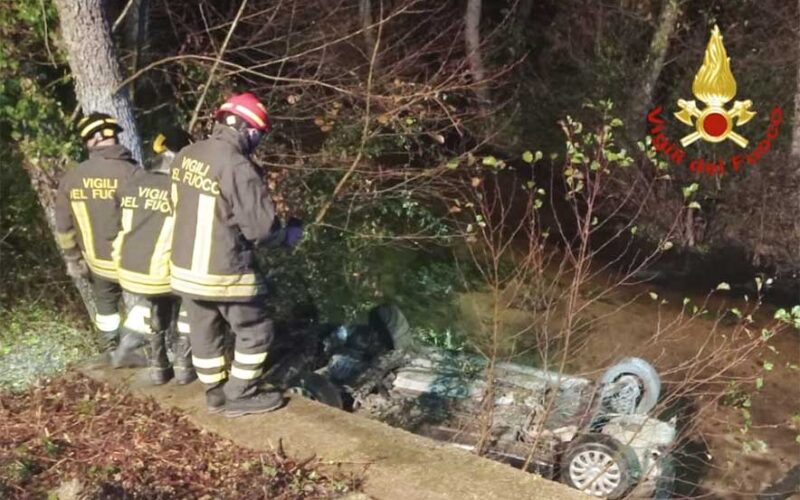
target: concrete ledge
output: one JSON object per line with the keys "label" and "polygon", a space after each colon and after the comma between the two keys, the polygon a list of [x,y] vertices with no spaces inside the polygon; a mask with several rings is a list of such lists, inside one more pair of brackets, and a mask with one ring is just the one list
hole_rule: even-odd
{"label": "concrete ledge", "polygon": [[183,410],[195,424],[243,446],[255,449],[270,449],[276,447],[280,438],[289,454],[296,457],[318,456],[327,461],[340,462],[357,470],[366,468],[364,490],[367,495],[380,499],[414,500],[421,499],[511,499],[559,500],[590,498],[574,489],[452,447],[378,422],[333,409],[301,398],[294,398],[285,408],[272,413],[231,419],[207,413],[201,385],[197,383],[182,387],[171,383],[161,387],[150,386],[143,371],[113,370],[86,367],[80,370],[94,379],[123,387],[136,394],[153,397],[162,404]]}

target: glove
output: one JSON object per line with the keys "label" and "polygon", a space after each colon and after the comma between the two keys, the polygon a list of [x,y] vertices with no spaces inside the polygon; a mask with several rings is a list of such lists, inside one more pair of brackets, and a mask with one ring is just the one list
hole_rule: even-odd
{"label": "glove", "polygon": [[300,219],[294,218],[290,218],[286,225],[283,246],[289,248],[293,248],[302,240],[304,232],[303,223]]}
{"label": "glove", "polygon": [[89,270],[85,261],[81,258],[77,258],[73,259],[66,259],[67,275],[74,279],[89,278],[90,274]]}

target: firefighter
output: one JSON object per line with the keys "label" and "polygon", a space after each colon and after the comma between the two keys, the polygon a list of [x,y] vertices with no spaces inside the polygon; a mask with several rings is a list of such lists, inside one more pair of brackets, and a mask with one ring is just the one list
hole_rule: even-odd
{"label": "firefighter", "polygon": [[[264,304],[266,290],[264,276],[255,269],[254,249],[275,238],[276,217],[274,207],[258,169],[249,158],[271,126],[265,107],[252,93],[233,95],[215,113],[216,122],[211,137],[182,149],[172,165],[173,199],[175,206],[175,224],[172,248],[171,286],[181,296],[189,318],[194,365],[199,379],[206,387],[206,401],[210,412],[222,412],[231,417],[274,410],[283,404],[283,396],[278,391],[259,389],[259,381],[273,336],[273,321],[268,317]],[[228,324],[235,337],[234,352],[229,374],[226,366],[222,326]],[[287,244],[295,244],[302,234],[302,225],[297,223],[280,233]]]}
{"label": "firefighter", "polygon": [[112,244],[118,232],[119,216],[118,187],[134,174],[138,167],[129,150],[118,143],[118,134],[123,130],[113,117],[105,113],[94,112],[79,120],[78,131],[89,153],[89,158],[64,174],[59,184],[55,205],[57,240],[65,256],[68,274],[74,278],[81,277],[90,279],[96,306],[94,322],[102,337],[100,345],[106,358],[119,342],[120,323],[119,302],[122,292],[118,283],[117,268],[112,258]]}
{"label": "firefighter", "polygon": [[[155,385],[166,384],[173,376],[178,384],[190,384],[196,377],[191,361],[188,318],[180,306],[180,299],[171,293],[169,268],[173,225],[172,207],[170,198],[171,184],[169,173],[175,154],[190,143],[190,136],[182,129],[174,128],[156,136],[152,147],[157,156],[150,163],[148,169],[137,171],[119,190],[122,226],[114,245],[114,256],[119,268],[119,281],[123,289],[137,296],[137,303],[126,317],[124,328],[132,333],[125,336],[112,356],[112,365],[121,366],[145,343],[150,345],[149,370],[151,382]],[[167,341],[173,339],[172,348],[174,356],[172,366],[167,356]]]}

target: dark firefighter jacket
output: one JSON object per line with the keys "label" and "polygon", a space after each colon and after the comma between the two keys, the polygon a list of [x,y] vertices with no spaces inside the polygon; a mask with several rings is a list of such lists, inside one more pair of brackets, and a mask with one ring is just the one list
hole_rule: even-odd
{"label": "dark firefighter jacket", "polygon": [[176,157],[172,171],[172,196],[175,207],[175,225],[172,248],[171,284],[174,291],[181,295],[201,300],[224,301],[247,301],[266,293],[263,276],[255,270],[253,251],[256,246],[265,243],[269,238],[275,217],[274,208],[263,181],[256,167],[243,152],[238,133],[232,128],[218,124],[209,138],[184,148]]}
{"label": "dark firefighter jacket", "polygon": [[112,258],[112,244],[119,230],[119,201],[117,190],[138,168],[130,152],[123,145],[111,145],[90,150],[88,159],[65,173],[60,182],[56,198],[55,209],[57,237],[60,246],[68,257],[82,253],[89,267],[94,274],[113,281],[117,281],[117,268]]}
{"label": "dark firefighter jacket", "polygon": [[122,227],[114,244],[114,259],[118,266],[119,281],[123,289],[140,295],[151,296],[170,293],[170,260],[173,226],[172,206],[170,199],[171,181],[168,173],[147,171],[140,169],[117,191],[121,202],[121,223]]}

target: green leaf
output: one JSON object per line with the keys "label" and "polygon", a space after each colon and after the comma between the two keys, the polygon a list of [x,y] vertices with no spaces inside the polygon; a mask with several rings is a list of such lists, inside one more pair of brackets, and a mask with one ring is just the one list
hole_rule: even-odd
{"label": "green leaf", "polygon": [[731,288],[729,284],[725,282],[722,282],[717,285],[716,290],[730,290]]}
{"label": "green leaf", "polygon": [[490,155],[491,156],[484,156],[482,160],[482,164],[485,166],[490,166],[492,167],[497,165],[498,161],[495,157]]}
{"label": "green leaf", "polygon": [[527,150],[523,153],[522,157],[523,161],[530,164],[534,161],[534,157],[532,152]]}
{"label": "green leaf", "polygon": [[634,226],[630,228],[630,231],[631,235],[636,235],[638,231],[638,227],[636,226]]}
{"label": "green leaf", "polygon": [[755,385],[757,390],[761,390],[763,388],[764,384],[763,378],[762,377],[758,377],[755,382]]}
{"label": "green leaf", "polygon": [[686,186],[682,188],[682,192],[685,200],[686,199],[687,199],[693,195],[698,190],[699,186],[699,184],[695,183],[693,183],[688,186]]}
{"label": "green leaf", "polygon": [[454,159],[450,159],[447,163],[447,167],[450,169],[455,169],[459,166],[460,162],[459,158],[452,158]]}
{"label": "green leaf", "polygon": [[689,203],[688,208],[699,209],[697,210],[701,209],[701,205],[696,201],[691,201],[693,202]]}
{"label": "green leaf", "polygon": [[[534,157],[534,161],[538,161],[542,159],[543,158],[543,154],[541,151],[537,150],[535,153]],[[551,155],[551,159],[554,159],[553,155]]]}
{"label": "green leaf", "polygon": [[763,366],[764,370],[767,371],[772,371],[774,367],[774,365],[772,362],[768,361],[764,361]]}
{"label": "green leaf", "polygon": [[649,295],[652,300],[656,300],[658,299],[658,295],[654,292],[649,292]]}
{"label": "green leaf", "polygon": [[798,434],[795,439],[795,442],[799,444],[800,444],[800,434]]}
{"label": "green leaf", "polygon": [[664,241],[661,246],[661,250],[666,251],[671,249],[675,245],[670,241]]}

